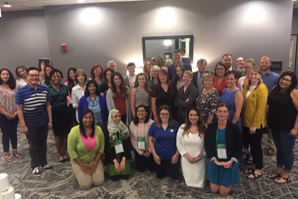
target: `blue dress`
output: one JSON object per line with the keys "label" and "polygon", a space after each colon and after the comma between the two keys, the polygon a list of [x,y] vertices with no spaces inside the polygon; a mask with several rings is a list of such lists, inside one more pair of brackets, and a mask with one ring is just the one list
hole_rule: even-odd
{"label": "blue dress", "polygon": [[[222,103],[226,103],[228,105],[229,109],[229,114],[228,121],[232,122],[233,119],[236,111],[235,102],[235,97],[237,92],[241,91],[242,90],[238,89],[234,91],[229,91],[226,89],[228,88],[224,89],[223,93],[220,99],[221,104]],[[237,124],[239,128],[241,133],[242,133],[242,120],[240,116],[238,120],[236,123]]]}
{"label": "blue dress", "polygon": [[[222,166],[217,166],[213,161],[208,163],[207,172],[207,179],[212,183],[217,185],[221,185],[227,187],[231,186],[232,185],[237,184],[240,182],[239,169],[239,163],[232,163],[234,164],[230,167],[232,168],[227,169]],[[218,134],[217,143],[221,144],[226,143],[226,130],[224,129],[218,129]],[[225,159],[216,159],[220,162],[226,162],[229,160]]]}

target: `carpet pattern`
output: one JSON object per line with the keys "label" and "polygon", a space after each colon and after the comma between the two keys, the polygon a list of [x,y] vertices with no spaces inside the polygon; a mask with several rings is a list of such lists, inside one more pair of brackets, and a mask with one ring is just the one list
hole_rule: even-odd
{"label": "carpet pattern", "polygon": [[[208,184],[202,189],[185,186],[182,174],[176,182],[168,177],[164,179],[160,180],[153,173],[147,172],[137,172],[133,162],[132,167],[133,167],[131,177],[127,180],[121,180],[117,182],[111,181],[105,170],[105,181],[103,186],[99,187],[94,187],[86,191],[82,191],[79,186],[72,171],[70,163],[59,163],[52,132],[49,131],[47,156],[48,162],[55,170],[51,172],[43,171],[41,177],[36,177],[32,175],[30,165],[29,145],[19,126],[18,131],[18,150],[25,157],[21,160],[14,159],[12,163],[6,163],[3,157],[4,153],[1,153],[0,166],[0,173],[7,173],[9,181],[14,188],[16,193],[20,193],[23,199],[127,199],[153,199],[157,198],[182,199],[192,199],[196,198],[201,199],[222,198],[219,194],[212,194]],[[223,198],[245,199],[270,199],[277,198],[281,199],[298,198],[298,172],[297,159],[294,165],[290,182],[286,184],[280,185],[267,178],[267,174],[276,168],[276,156],[266,156],[266,144],[267,136],[265,133],[262,143],[263,147],[264,161],[263,176],[254,180],[250,180],[241,172],[240,177],[240,184],[233,186],[229,196]],[[297,158],[298,148],[296,144],[294,152]],[[245,169],[247,165],[241,165],[241,171]]]}

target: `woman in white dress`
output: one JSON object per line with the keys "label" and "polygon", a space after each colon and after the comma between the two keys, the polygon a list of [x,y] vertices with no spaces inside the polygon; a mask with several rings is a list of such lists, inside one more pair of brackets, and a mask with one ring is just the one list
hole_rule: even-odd
{"label": "woman in white dress", "polygon": [[181,164],[182,172],[185,182],[187,186],[203,188],[205,186],[206,172],[206,153],[204,147],[204,134],[206,130],[206,126],[204,125],[200,110],[194,107],[187,112],[185,124],[182,124],[179,129],[177,135],[177,148],[181,156]]}
{"label": "woman in white dress", "polygon": [[16,79],[16,91],[17,91],[24,86],[27,85],[27,68],[25,66],[21,65],[17,67],[15,71]]}

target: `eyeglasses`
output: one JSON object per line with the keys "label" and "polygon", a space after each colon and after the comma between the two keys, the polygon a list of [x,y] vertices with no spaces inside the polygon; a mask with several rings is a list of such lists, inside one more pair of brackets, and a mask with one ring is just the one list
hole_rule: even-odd
{"label": "eyeglasses", "polygon": [[169,113],[161,113],[160,116],[169,116]]}
{"label": "eyeglasses", "polygon": [[28,74],[30,75],[27,76],[34,77],[39,77],[39,75]]}
{"label": "eyeglasses", "polygon": [[218,68],[215,70],[219,71],[226,70],[223,68]]}
{"label": "eyeglasses", "polygon": [[147,111],[144,110],[138,110],[137,112],[143,113]]}
{"label": "eyeglasses", "polygon": [[291,80],[287,79],[283,77],[282,79],[281,77],[281,80],[287,82],[287,83],[291,83]]}

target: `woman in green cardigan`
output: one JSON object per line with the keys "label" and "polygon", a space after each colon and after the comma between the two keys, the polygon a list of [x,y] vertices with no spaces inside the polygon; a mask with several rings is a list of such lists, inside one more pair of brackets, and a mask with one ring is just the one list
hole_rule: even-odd
{"label": "woman in green cardigan", "polygon": [[72,168],[75,175],[81,188],[85,190],[91,188],[92,185],[97,186],[101,186],[104,181],[104,171],[102,162],[101,157],[104,152],[105,142],[104,134],[102,130],[99,126],[95,126],[93,112],[89,109],[85,109],[82,113],[80,125],[73,127],[68,137],[68,151],[72,161],[71,162]]}

